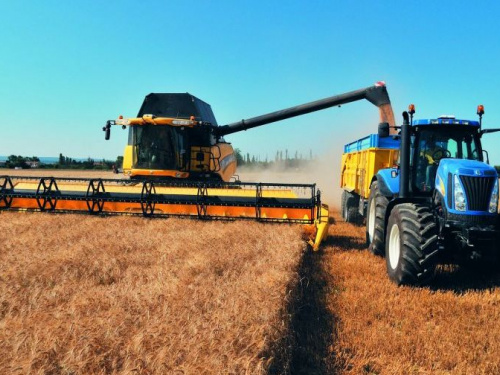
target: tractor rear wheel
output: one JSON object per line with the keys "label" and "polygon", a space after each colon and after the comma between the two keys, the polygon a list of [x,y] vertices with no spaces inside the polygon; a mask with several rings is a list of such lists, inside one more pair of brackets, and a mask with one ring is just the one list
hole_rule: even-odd
{"label": "tractor rear wheel", "polygon": [[431,211],[429,208],[418,204],[408,203],[395,206],[391,213],[388,223],[386,241],[386,257],[387,271],[390,279],[398,285],[424,285],[428,283],[433,279],[438,259],[438,229]]}
{"label": "tractor rear wheel", "polygon": [[370,251],[374,254],[379,256],[383,256],[385,252],[385,240],[384,235],[385,217],[389,200],[381,193],[378,185],[378,181],[374,181],[371,185],[370,189],[370,193],[367,210],[366,231],[366,240]]}

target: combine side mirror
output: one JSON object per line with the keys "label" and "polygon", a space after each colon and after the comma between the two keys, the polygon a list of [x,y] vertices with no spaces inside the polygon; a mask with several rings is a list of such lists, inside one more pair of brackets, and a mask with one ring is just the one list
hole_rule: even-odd
{"label": "combine side mirror", "polygon": [[378,136],[382,138],[390,137],[389,136],[389,124],[385,122],[384,123],[380,123],[378,126]]}
{"label": "combine side mirror", "polygon": [[109,120],[108,120],[102,130],[105,132],[105,140],[109,140],[110,138],[111,121]]}

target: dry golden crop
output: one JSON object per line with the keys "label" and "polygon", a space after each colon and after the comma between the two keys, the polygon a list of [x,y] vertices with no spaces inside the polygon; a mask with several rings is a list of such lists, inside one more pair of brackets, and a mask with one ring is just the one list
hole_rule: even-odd
{"label": "dry golden crop", "polygon": [[[148,220],[127,217],[111,218],[65,215],[2,213],[0,219],[0,373],[7,373],[183,373],[187,374],[252,373],[419,374],[500,374],[500,275],[448,266],[441,268],[432,286],[423,288],[397,287],[387,279],[384,260],[369,253],[365,245],[365,228],[345,223],[333,211],[334,225],[330,226],[329,235],[320,253],[303,252],[299,227],[241,222],[229,223],[182,220]],[[245,180],[294,181],[298,175],[272,173],[260,179],[248,172]],[[328,204],[337,203],[336,191],[326,194]],[[111,177],[109,172],[85,173],[94,177]],[[53,174],[81,176],[80,172],[61,171]]]}
{"label": "dry golden crop", "polygon": [[325,250],[330,256],[321,258],[322,268],[334,278],[327,297],[327,310],[335,324],[327,365],[337,373],[344,374],[500,374],[500,275],[448,266],[441,268],[432,286],[423,288],[397,287],[388,280],[385,267],[385,260],[369,253],[365,246],[365,229],[339,221],[331,230],[329,245]]}
{"label": "dry golden crop", "polygon": [[0,214],[0,373],[62,373],[192,373],[263,373],[271,367],[286,366],[290,356],[287,306],[290,292],[298,282],[297,269],[304,247],[298,226],[276,225],[242,222],[201,222],[179,219],[157,220],[129,217],[109,217],[105,218],[66,214],[16,213]]}

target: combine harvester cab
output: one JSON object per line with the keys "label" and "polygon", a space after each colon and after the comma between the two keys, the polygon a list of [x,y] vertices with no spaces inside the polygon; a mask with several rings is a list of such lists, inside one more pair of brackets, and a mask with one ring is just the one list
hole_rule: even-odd
{"label": "combine harvester cab", "polygon": [[484,110],[483,106],[478,106],[479,121],[461,120],[448,116],[433,119],[413,120],[414,106],[410,104],[409,111],[403,114],[403,126],[391,128],[400,130],[399,134],[389,135],[389,124],[379,124],[379,132],[345,146],[342,162],[341,186],[343,190],[342,207],[343,217],[350,222],[357,222],[366,217],[366,235],[369,248],[372,253],[386,257],[388,275],[396,284],[419,285],[429,283],[434,276],[436,265],[440,263],[462,263],[479,262],[500,265],[500,226],[498,210],[499,185],[497,171],[484,161],[481,140],[483,134],[495,132],[500,129],[482,129],[481,121]]}
{"label": "combine harvester cab", "polygon": [[182,216],[201,219],[231,220],[236,219],[283,223],[298,223],[303,225],[305,238],[315,251],[328,233],[328,207],[321,203],[321,195],[315,184],[292,184],[229,182],[236,171],[236,159],[233,147],[223,138],[230,134],[347,103],[365,99],[379,107],[382,121],[394,122],[388,94],[384,83],[380,82],[373,86],[326,98],[225,125],[219,127],[209,104],[190,94],[175,94],[153,93],[146,96],[137,117],[109,120],[104,127],[105,139],[109,139],[112,126],[117,125],[129,130],[128,144],[125,148],[123,167],[126,179],[120,180],[6,176],[0,177],[0,209],[45,211],[50,212],[75,212],[95,214],[135,214],[151,217]]}

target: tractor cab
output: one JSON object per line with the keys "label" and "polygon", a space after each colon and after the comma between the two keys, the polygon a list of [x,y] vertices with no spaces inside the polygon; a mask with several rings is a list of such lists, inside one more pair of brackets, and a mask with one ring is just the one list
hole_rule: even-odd
{"label": "tractor cab", "polygon": [[421,119],[412,121],[412,135],[411,140],[412,156],[410,161],[412,166],[411,184],[413,191],[421,193],[430,192],[434,189],[437,171],[441,161],[445,159],[458,159],[473,160],[481,162],[483,161],[479,127],[479,122],[477,121],[455,119],[453,116],[443,116],[436,119]]}

